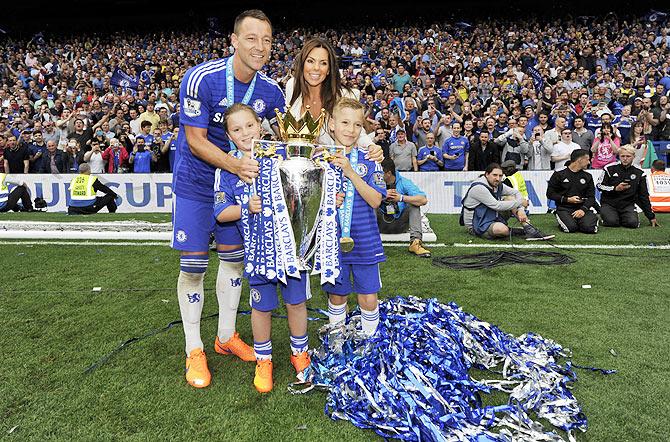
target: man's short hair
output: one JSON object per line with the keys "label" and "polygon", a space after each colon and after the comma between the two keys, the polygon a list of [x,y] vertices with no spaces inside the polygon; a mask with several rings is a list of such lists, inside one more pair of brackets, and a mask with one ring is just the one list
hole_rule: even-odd
{"label": "man's short hair", "polygon": [[665,171],[666,165],[665,161],[661,160],[662,159],[658,159],[654,161],[653,160],[652,167],[654,170]]}
{"label": "man's short hair", "polygon": [[252,18],[263,21],[267,22],[270,26],[272,33],[272,24],[270,20],[264,12],[258,9],[252,9],[244,11],[237,16],[234,22],[234,27],[233,31],[235,34],[239,34],[239,28],[242,22],[246,18]]}
{"label": "man's short hair", "polygon": [[395,175],[396,168],[395,163],[391,158],[385,158],[381,163],[382,168],[384,173],[389,172],[394,175]]}
{"label": "man's short hair", "polygon": [[141,128],[144,128],[148,126],[150,126],[153,124],[150,121],[146,120],[145,120],[141,122]]}
{"label": "man's short hair", "polygon": [[91,169],[89,164],[87,163],[80,163],[78,169],[79,173],[83,173],[90,172]]}
{"label": "man's short hair", "polygon": [[588,151],[584,149],[577,149],[572,152],[570,157],[570,161],[573,162],[580,158],[584,156],[590,156],[589,151]]}

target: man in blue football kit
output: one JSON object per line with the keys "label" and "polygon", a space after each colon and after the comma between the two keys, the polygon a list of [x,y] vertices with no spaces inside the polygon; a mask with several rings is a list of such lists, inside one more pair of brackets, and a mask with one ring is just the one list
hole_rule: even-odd
{"label": "man in blue football kit", "polygon": [[[236,51],[233,57],[209,61],[187,70],[180,87],[180,121],[173,176],[173,229],[172,248],[181,251],[180,268],[177,290],[186,343],[186,377],[189,384],[198,388],[208,386],[211,380],[200,334],[200,321],[203,305],[203,282],[209,259],[208,254],[210,233],[214,231],[220,260],[216,294],[229,292],[231,299],[238,298],[242,286],[236,283],[241,276],[243,256],[237,239],[231,239],[229,230],[216,228],[213,210],[214,205],[213,188],[216,168],[226,169],[248,183],[258,175],[258,163],[250,158],[236,158],[228,154],[231,147],[222,123],[224,112],[232,103],[241,102],[250,105],[261,118],[266,118],[274,125],[274,108],[285,109],[285,98],[278,84],[259,71],[269,59],[272,40],[272,28],[269,20],[262,11],[250,10],[242,13],[236,18],[231,42]],[[235,354],[245,360],[255,361],[253,350],[242,342],[235,332],[236,313],[225,300],[223,295],[219,299],[220,315],[224,314],[229,319],[225,325],[220,323],[214,348],[220,353]]]}
{"label": "man in blue football kit", "polygon": [[461,136],[461,124],[456,122],[452,126],[453,135],[445,141],[442,147],[444,166],[444,171],[460,171],[467,170],[469,149],[470,147],[468,139],[465,137]]}

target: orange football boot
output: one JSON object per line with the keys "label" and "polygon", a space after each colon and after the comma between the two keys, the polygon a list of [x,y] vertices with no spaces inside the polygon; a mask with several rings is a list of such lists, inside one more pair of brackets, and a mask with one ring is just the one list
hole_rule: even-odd
{"label": "orange football boot", "polygon": [[267,393],[271,391],[273,387],[273,377],[272,372],[273,368],[273,364],[271,359],[258,359],[256,367],[254,381],[254,385],[259,393]]}
{"label": "orange football boot", "polygon": [[301,373],[304,370],[311,364],[311,360],[309,355],[307,351],[302,352],[290,357],[290,361],[292,365],[293,365],[295,369],[297,374]]}
{"label": "orange football boot", "polygon": [[243,361],[252,362],[256,360],[255,354],[253,348],[243,342],[236,331],[231,338],[224,343],[221,343],[217,335],[214,348],[217,353],[227,355],[234,355],[243,360]]}
{"label": "orange football boot", "polygon": [[208,386],[211,381],[211,375],[207,365],[207,361],[206,356],[203,350],[199,348],[192,350],[186,360],[186,372],[185,374],[187,382],[192,386],[198,388],[203,388]]}

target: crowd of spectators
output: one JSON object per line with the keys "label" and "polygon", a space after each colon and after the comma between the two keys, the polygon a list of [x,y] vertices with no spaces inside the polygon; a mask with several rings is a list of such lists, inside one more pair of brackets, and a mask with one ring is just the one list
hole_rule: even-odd
{"label": "crowd of spectators", "polygon": [[[616,160],[619,145],[635,145],[638,164],[644,161],[650,141],[659,141],[662,150],[670,138],[668,94],[670,90],[670,24],[639,17],[610,16],[562,19],[551,22],[494,20],[466,23],[441,23],[411,27],[336,29],[276,29],[271,60],[264,71],[282,85],[289,79],[292,63],[304,40],[316,35],[329,39],[338,52],[344,84],[360,91],[360,100],[367,105],[370,135],[395,162],[398,170],[483,170],[490,162],[514,161],[520,169],[540,170],[560,167],[576,146],[592,151],[592,166],[601,167]],[[89,162],[93,173],[171,172],[179,122],[179,84],[186,70],[204,60],[229,56],[232,49],[228,36],[213,36],[209,32],[142,34],[120,32],[104,35],[52,36],[20,42],[6,37],[0,46],[0,173],[75,173],[82,162]],[[111,79],[117,68],[138,82],[136,88],[112,85]]]}

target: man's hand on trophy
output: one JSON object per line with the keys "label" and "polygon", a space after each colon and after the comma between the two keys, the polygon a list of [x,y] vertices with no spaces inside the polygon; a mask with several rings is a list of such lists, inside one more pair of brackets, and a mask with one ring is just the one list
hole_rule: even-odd
{"label": "man's hand on trophy", "polygon": [[237,160],[236,165],[232,168],[234,168],[233,172],[241,178],[244,182],[250,183],[258,176],[259,172],[259,164],[256,160],[246,157]]}
{"label": "man's hand on trophy", "polygon": [[249,212],[253,214],[256,214],[261,212],[262,208],[261,202],[261,198],[257,195],[252,195],[249,200],[248,207]]}
{"label": "man's hand on trophy", "polygon": [[367,159],[375,162],[380,163],[384,160],[384,156],[382,148],[379,145],[375,144],[370,144],[368,147],[368,152],[365,157]]}
{"label": "man's hand on trophy", "polygon": [[336,196],[336,207],[341,207],[343,203],[345,198],[345,194],[343,192],[339,192]]}
{"label": "man's hand on trophy", "polygon": [[334,155],[334,159],[330,163],[342,169],[342,171],[345,177],[349,178],[353,175],[356,175],[350,163],[348,158],[340,152],[338,152]]}

